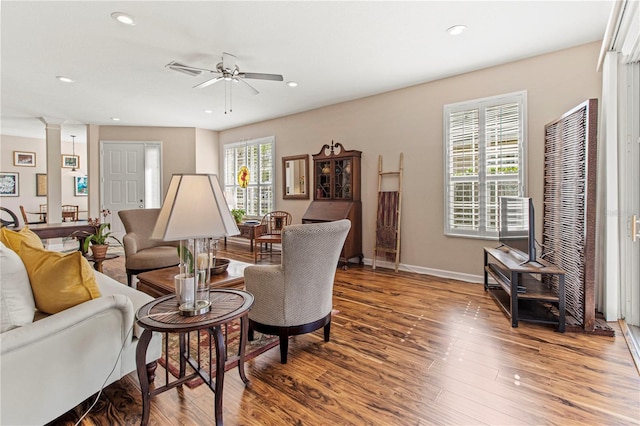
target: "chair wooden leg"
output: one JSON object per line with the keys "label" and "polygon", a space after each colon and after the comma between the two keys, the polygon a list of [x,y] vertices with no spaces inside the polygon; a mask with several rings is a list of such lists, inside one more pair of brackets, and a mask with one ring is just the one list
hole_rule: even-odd
{"label": "chair wooden leg", "polygon": [[280,348],[281,362],[282,364],[286,364],[287,362],[288,346],[288,336],[287,334],[282,332],[284,330],[281,330],[281,332],[279,336],[279,344]]}
{"label": "chair wooden leg", "polygon": [[325,342],[329,342],[330,340],[330,331],[331,321],[324,326],[324,340]]}

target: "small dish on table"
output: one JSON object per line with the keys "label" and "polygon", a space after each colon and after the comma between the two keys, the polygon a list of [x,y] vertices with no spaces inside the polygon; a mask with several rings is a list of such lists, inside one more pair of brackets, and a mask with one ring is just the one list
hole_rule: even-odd
{"label": "small dish on table", "polygon": [[214,264],[215,266],[210,269],[211,276],[212,275],[216,275],[224,273],[227,269],[229,265],[230,261],[229,259],[221,258],[214,258]]}

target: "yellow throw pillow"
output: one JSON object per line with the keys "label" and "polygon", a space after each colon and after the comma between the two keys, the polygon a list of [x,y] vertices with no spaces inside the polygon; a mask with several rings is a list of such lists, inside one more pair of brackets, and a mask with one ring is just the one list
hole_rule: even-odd
{"label": "yellow throw pillow", "polygon": [[19,255],[20,255],[21,245],[24,242],[29,245],[38,248],[43,249],[44,247],[40,238],[25,225],[21,230],[17,231],[10,230],[6,227],[0,228],[0,241]]}
{"label": "yellow throw pillow", "polygon": [[54,314],[84,302],[101,296],[99,288],[93,271],[87,260],[83,257],[81,252],[77,251],[67,254],[39,249],[24,243],[21,248],[21,257],[26,267],[34,296],[36,308],[41,311],[50,314]]}

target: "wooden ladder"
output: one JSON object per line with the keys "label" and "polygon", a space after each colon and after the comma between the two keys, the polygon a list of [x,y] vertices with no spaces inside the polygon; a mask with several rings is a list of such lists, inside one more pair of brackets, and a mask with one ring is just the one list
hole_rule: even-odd
{"label": "wooden ladder", "polygon": [[[391,258],[395,254],[395,272],[398,272],[400,257],[400,240],[401,218],[402,193],[403,173],[403,153],[400,153],[399,166],[399,171],[384,172],[382,166],[382,155],[379,156],[378,165],[378,201],[376,215],[376,233],[374,248],[372,266],[374,271],[376,268],[376,263],[378,255],[385,255],[385,259]],[[383,178],[392,177],[396,178],[398,185],[397,191],[382,191]]]}

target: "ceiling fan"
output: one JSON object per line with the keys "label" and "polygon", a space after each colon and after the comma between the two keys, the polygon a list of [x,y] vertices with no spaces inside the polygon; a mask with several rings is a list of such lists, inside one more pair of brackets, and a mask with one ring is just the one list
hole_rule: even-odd
{"label": "ceiling fan", "polygon": [[236,63],[236,56],[228,53],[224,52],[222,57],[222,61],[217,64],[215,70],[195,67],[183,64],[173,61],[165,66],[175,71],[181,72],[194,77],[204,74],[219,74],[198,84],[193,88],[204,88],[221,81],[236,82],[242,82],[251,90],[253,94],[259,94],[257,90],[243,79],[253,79],[277,81],[283,81],[283,76],[278,74],[257,73],[241,72]]}

